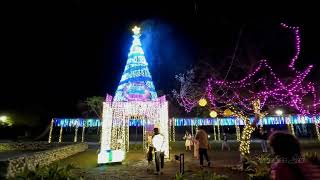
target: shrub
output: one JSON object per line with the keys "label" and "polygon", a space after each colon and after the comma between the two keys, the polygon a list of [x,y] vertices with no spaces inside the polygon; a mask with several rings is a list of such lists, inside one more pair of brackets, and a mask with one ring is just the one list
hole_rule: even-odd
{"label": "shrub", "polygon": [[183,174],[179,172],[177,172],[175,176],[175,180],[185,180],[185,178]]}
{"label": "shrub", "polygon": [[216,174],[215,172],[205,171],[201,171],[196,174],[196,179],[203,180],[227,180],[228,178],[227,176],[223,175]]}
{"label": "shrub", "polygon": [[79,179],[83,179],[82,177],[78,178],[72,176],[71,174],[71,170],[75,168],[73,166],[68,164],[67,166],[60,166],[60,165],[56,163],[45,167],[40,167],[37,165],[35,169],[36,170],[29,170],[26,166],[23,172],[15,177],[14,179],[21,180],[68,180]]}
{"label": "shrub", "polygon": [[248,174],[250,179],[255,180],[269,180],[270,178],[270,169],[272,161],[272,158],[267,154],[263,154],[256,157],[246,159],[247,168],[245,170]]}

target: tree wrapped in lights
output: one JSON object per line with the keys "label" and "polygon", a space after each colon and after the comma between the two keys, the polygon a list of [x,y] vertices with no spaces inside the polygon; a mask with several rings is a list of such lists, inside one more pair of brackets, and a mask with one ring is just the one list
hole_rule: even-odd
{"label": "tree wrapped in lights", "polygon": [[174,96],[177,100],[179,104],[179,105],[184,107],[186,112],[190,112],[193,108],[197,106],[199,101],[203,95],[203,92],[201,86],[197,86],[199,85],[194,81],[195,79],[195,74],[194,69],[190,69],[192,70],[188,70],[185,74],[180,74],[175,76],[176,80],[178,81],[180,85],[179,92],[177,90],[173,90],[173,94]]}
{"label": "tree wrapped in lights", "polygon": [[[211,78],[207,79],[207,85],[205,89],[205,93],[210,103],[212,109],[220,110],[220,113],[229,108],[233,112],[233,116],[244,120],[245,124],[244,130],[241,138],[240,149],[242,155],[249,154],[250,141],[251,135],[260,119],[266,114],[262,112],[265,111],[267,106],[270,107],[284,106],[292,109],[301,114],[316,114],[320,102],[316,95],[315,86],[312,82],[307,81],[306,77],[310,72],[313,66],[311,65],[307,66],[304,70],[298,71],[295,67],[296,60],[298,59],[300,52],[300,32],[298,27],[292,27],[285,24],[280,24],[283,28],[291,30],[295,36],[295,54],[291,59],[289,65],[289,69],[292,75],[289,81],[286,79],[281,79],[273,70],[266,60],[259,61],[255,70],[251,73],[247,75],[243,79],[236,81],[217,80],[216,78]],[[182,100],[188,98],[188,93],[183,92],[180,96],[176,96],[183,106],[190,112],[193,106],[188,105],[191,103],[186,103]],[[303,100],[311,95],[312,97],[312,104],[306,104]],[[253,115],[255,117],[253,122],[250,122],[249,117]],[[190,99],[189,97],[188,102],[194,102],[199,99]],[[191,98],[199,98],[199,95],[195,96],[191,96]],[[188,89],[193,89],[188,86],[192,85],[187,83]],[[195,94],[200,94],[203,92],[199,91]]]}
{"label": "tree wrapped in lights", "polygon": [[[124,158],[125,152],[129,151],[129,121],[133,119],[142,121],[143,131],[143,137],[146,137],[146,133],[156,127],[160,128],[160,133],[164,135],[165,141],[163,145],[165,150],[165,156],[169,158],[169,135],[168,102],[164,96],[158,97],[151,77],[141,44],[140,39],[140,28],[136,27],[132,30],[134,31],[132,46],[131,46],[126,65],[114,98],[108,95],[103,103],[102,123],[101,144],[100,152],[98,156],[98,163],[121,162]],[[142,146],[146,149],[146,141],[144,141]]]}
{"label": "tree wrapped in lights", "polygon": [[134,33],[133,38],[132,45],[129,52],[127,62],[119,84],[115,94],[114,101],[123,101],[146,100],[144,101],[151,100],[157,100],[157,94],[148,68],[148,64],[145,57],[142,47],[140,39],[141,34],[140,33],[140,28],[136,27],[133,30]]}

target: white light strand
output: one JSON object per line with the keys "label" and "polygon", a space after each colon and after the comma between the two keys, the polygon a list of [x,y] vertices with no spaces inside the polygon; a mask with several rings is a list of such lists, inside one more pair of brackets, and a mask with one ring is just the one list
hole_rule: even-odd
{"label": "white light strand", "polygon": [[173,136],[172,134],[173,138],[173,142],[175,142],[176,137],[175,139],[175,119],[173,117],[173,123],[172,127],[173,131],[172,129]]}
{"label": "white light strand", "polygon": [[216,140],[220,141],[221,140],[220,135],[220,121],[221,120],[217,119],[218,123],[217,129],[218,139]]}
{"label": "white light strand", "polygon": [[217,126],[213,125],[214,135],[214,140],[216,141],[217,140],[216,131],[216,127]]}
{"label": "white light strand", "polygon": [[241,134],[239,125],[237,123],[236,128],[236,135],[237,141],[240,141],[241,139]]}
{"label": "white light strand", "polygon": [[78,123],[75,128],[74,142],[77,142],[78,130]]}
{"label": "white light strand", "polygon": [[82,142],[84,142],[85,128],[85,124],[83,124],[82,131],[81,143]]}
{"label": "white light strand", "polygon": [[48,143],[51,143],[52,141],[52,134],[54,121],[53,118],[51,121],[49,134]]}
{"label": "white light strand", "polygon": [[316,129],[317,137],[320,142],[320,134],[318,124],[319,126],[319,121],[315,119],[314,121],[315,125],[314,123]]}
{"label": "white light strand", "polygon": [[63,130],[63,126],[60,126],[59,139],[59,143],[63,142],[62,141]]}

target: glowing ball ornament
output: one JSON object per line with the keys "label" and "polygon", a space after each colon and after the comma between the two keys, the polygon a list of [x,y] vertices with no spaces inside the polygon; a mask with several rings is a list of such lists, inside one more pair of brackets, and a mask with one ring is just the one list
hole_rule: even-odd
{"label": "glowing ball ornament", "polygon": [[279,109],[275,111],[276,115],[281,116],[283,115],[283,111]]}
{"label": "glowing ball ornament", "polygon": [[203,98],[201,98],[198,103],[199,103],[199,106],[203,107],[207,105],[207,100]]}
{"label": "glowing ball ornament", "polygon": [[230,117],[229,116],[233,115],[233,113],[230,109],[226,109],[224,112],[224,116]]}
{"label": "glowing ball ornament", "polygon": [[213,118],[217,117],[217,112],[213,110],[212,110],[209,115],[211,115],[209,116]]}

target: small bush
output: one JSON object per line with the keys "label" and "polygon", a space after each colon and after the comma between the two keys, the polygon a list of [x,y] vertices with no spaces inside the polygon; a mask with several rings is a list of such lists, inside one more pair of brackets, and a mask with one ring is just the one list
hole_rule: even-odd
{"label": "small bush", "polygon": [[175,180],[185,180],[185,179],[184,175],[179,172],[177,172],[175,176]]}
{"label": "small bush", "polygon": [[[52,164],[52,165],[44,167],[42,167],[36,166],[35,170],[30,170],[27,168],[25,168],[23,172],[17,175],[14,179],[21,180],[71,180],[80,179],[78,178],[76,178],[71,175],[71,170],[75,168],[71,165],[63,166],[58,165],[60,164]],[[81,179],[83,179],[83,178],[79,178]]]}
{"label": "small bush", "polygon": [[203,180],[227,180],[228,178],[227,176],[223,175],[216,174],[215,172],[205,171],[201,171],[196,174],[196,179]]}
{"label": "small bush", "polygon": [[269,180],[270,178],[270,169],[272,161],[272,158],[267,154],[262,154],[262,155],[252,158],[247,158],[246,161],[247,167],[245,170],[248,174],[250,179],[255,180]]}
{"label": "small bush", "polygon": [[130,150],[133,151],[142,151],[143,149],[143,145],[141,144],[130,144]]}

